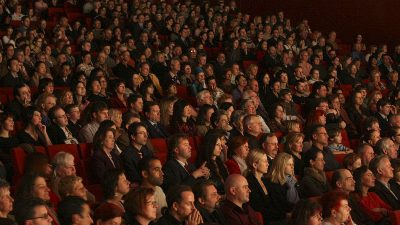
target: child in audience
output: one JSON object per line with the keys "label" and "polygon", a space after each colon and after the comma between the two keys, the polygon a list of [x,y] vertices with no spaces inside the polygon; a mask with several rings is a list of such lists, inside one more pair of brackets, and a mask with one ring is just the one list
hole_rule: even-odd
{"label": "child in audience", "polygon": [[333,154],[348,153],[352,153],[353,151],[353,150],[347,147],[342,144],[342,137],[340,129],[336,128],[333,128],[328,130],[329,142],[329,144],[327,148],[333,152]]}

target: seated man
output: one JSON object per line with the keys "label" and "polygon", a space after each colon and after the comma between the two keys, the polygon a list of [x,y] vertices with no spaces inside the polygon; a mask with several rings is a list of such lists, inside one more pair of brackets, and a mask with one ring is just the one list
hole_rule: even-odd
{"label": "seated man", "polygon": [[226,223],[225,219],[222,213],[218,208],[218,204],[221,198],[217,191],[216,187],[214,183],[210,181],[205,181],[194,187],[194,191],[195,197],[196,207],[199,211],[203,219],[204,223],[213,223],[222,225]]}
{"label": "seated man", "polygon": [[149,137],[152,138],[166,138],[170,135],[169,134],[166,128],[161,124],[160,123],[160,109],[159,105],[155,102],[146,102],[143,109],[145,117],[145,120],[143,121],[147,127],[149,133]]}
{"label": "seated man", "polygon": [[244,136],[248,138],[248,142],[250,150],[253,149],[257,148],[261,148],[261,144],[259,140],[258,141],[259,135],[263,132],[262,128],[262,124],[260,118],[256,115],[248,115],[244,117],[243,122],[244,132]]}
{"label": "seated man", "polygon": [[312,149],[316,149],[322,152],[324,157],[325,163],[324,170],[327,171],[333,171],[340,168],[340,165],[336,160],[331,150],[325,149],[328,144],[328,135],[325,127],[321,125],[317,125],[313,127],[312,126],[311,131],[312,147],[309,151]]}
{"label": "seated man", "polygon": [[385,202],[391,206],[395,210],[400,210],[400,192],[393,188],[391,188],[389,181],[394,177],[393,168],[391,165],[389,157],[386,155],[379,155],[372,159],[369,165],[371,170],[374,174],[376,178],[375,187],[371,190],[374,192]]}
{"label": "seated man", "polygon": [[279,148],[279,144],[278,139],[276,135],[272,133],[268,133],[270,134],[263,134],[260,141],[262,143],[262,147],[263,151],[267,154],[267,158],[268,160],[269,166],[271,166],[274,158],[277,156]]}
{"label": "seated man", "polygon": [[15,219],[10,213],[13,209],[13,198],[11,197],[10,190],[10,185],[5,180],[1,179],[0,180],[0,214],[2,215],[0,218],[0,224],[5,224],[3,225],[11,224],[15,224]]}
{"label": "seated man", "polygon": [[77,138],[72,135],[74,134],[70,131],[74,128],[70,128],[69,124],[68,119],[65,112],[62,107],[58,106],[53,106],[49,111],[49,117],[51,120],[52,124],[49,126],[48,131],[49,136],[52,142],[52,144],[78,144]]}
{"label": "seated man", "polygon": [[166,198],[164,191],[159,187],[163,184],[164,174],[162,170],[162,165],[160,160],[154,157],[149,157],[140,161],[139,166],[139,172],[141,176],[141,180],[140,187],[151,188],[155,190],[154,196],[158,206],[157,209],[157,219],[161,217],[163,208],[167,207]]}
{"label": "seated man", "polygon": [[18,121],[22,120],[22,116],[23,112],[27,107],[31,105],[31,91],[28,85],[24,84],[20,84],[15,86],[13,91],[14,99],[11,103],[9,103],[8,107],[6,110],[14,115],[14,120]]}
{"label": "seated man", "polygon": [[47,206],[48,207],[47,203],[43,200],[38,198],[32,198],[27,201],[20,207],[16,209],[15,210],[15,214],[18,225],[52,225],[53,220],[50,215],[49,217]]}
{"label": "seated man", "polygon": [[86,225],[94,223],[91,217],[91,211],[89,206],[87,202],[81,198],[76,196],[69,196],[65,198],[58,204],[58,216],[61,225]]}
{"label": "seated man", "polygon": [[376,149],[375,149],[377,154],[383,154],[387,155],[390,159],[390,160],[397,159],[398,155],[398,149],[393,140],[387,137],[385,137],[381,139],[375,144]]}
{"label": "seated man", "polygon": [[260,225],[263,223],[259,218],[256,213],[251,207],[248,203],[249,199],[250,190],[246,178],[241,175],[237,174],[232,174],[226,179],[225,184],[226,201],[224,203],[221,207],[221,210],[229,225]]}
{"label": "seated man", "polygon": [[195,199],[192,190],[189,186],[180,185],[172,188],[168,192],[167,197],[168,211],[157,221],[156,225],[180,225],[184,224],[197,225],[203,223],[203,220],[199,212],[194,205]]}
{"label": "seated man", "polygon": [[164,191],[168,191],[171,186],[184,184],[187,185],[192,186],[198,182],[200,178],[205,178],[210,176],[210,171],[203,162],[203,165],[196,169],[192,163],[188,161],[191,156],[191,147],[187,136],[183,134],[174,134],[168,141],[168,154],[170,158],[164,165],[163,169],[165,176],[163,187]]}
{"label": "seated man", "polygon": [[82,127],[79,134],[79,141],[82,143],[92,143],[94,135],[97,131],[99,127],[100,123],[109,118],[108,113],[108,108],[105,102],[94,102],[87,106],[91,108],[90,113],[91,120],[89,123]]}
{"label": "seated man", "polygon": [[139,183],[140,177],[138,167],[140,161],[144,158],[151,157],[153,156],[153,152],[147,148],[148,135],[146,127],[143,123],[132,123],[128,129],[128,133],[130,140],[130,146],[120,154],[120,157],[128,180],[132,183]]}
{"label": "seated man", "polygon": [[367,166],[368,166],[370,162],[375,156],[374,150],[372,146],[371,145],[367,143],[363,143],[358,146],[358,151],[357,151],[360,156],[362,161],[362,165]]}

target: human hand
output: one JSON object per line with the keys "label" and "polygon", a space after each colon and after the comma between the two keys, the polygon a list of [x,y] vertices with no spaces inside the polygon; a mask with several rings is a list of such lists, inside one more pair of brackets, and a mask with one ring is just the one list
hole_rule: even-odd
{"label": "human hand", "polygon": [[185,221],[185,225],[197,225],[203,223],[203,220],[201,215],[197,209],[194,209],[194,210]]}

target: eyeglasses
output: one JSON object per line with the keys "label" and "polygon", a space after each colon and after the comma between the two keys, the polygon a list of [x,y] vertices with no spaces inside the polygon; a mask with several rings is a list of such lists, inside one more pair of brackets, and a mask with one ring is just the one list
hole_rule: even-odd
{"label": "eyeglasses", "polygon": [[155,201],[148,201],[144,203],[149,204],[153,206],[154,207],[158,206],[158,203]]}
{"label": "eyeglasses", "polygon": [[46,219],[46,220],[50,218],[50,217],[47,213],[45,214],[44,214],[41,216],[30,218],[29,219],[29,220],[42,219]]}

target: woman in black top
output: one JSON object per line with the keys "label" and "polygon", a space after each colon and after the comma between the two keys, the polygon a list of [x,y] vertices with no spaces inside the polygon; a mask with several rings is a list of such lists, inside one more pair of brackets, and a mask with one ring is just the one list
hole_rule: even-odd
{"label": "woman in black top", "polygon": [[302,155],[304,136],[302,133],[294,132],[288,134],[286,138],[285,149],[286,152],[293,156],[294,162],[294,171],[296,176],[302,176],[304,168],[304,163],[302,159]]}
{"label": "woman in black top", "polygon": [[25,128],[23,131],[19,132],[17,136],[18,136],[19,143],[32,144],[30,145],[37,146],[41,145],[46,147],[47,146],[52,145],[52,143],[47,133],[47,131],[46,126],[42,124],[41,120],[42,120],[41,114],[39,108],[38,108],[34,106],[29,106],[25,111],[23,117]]}

